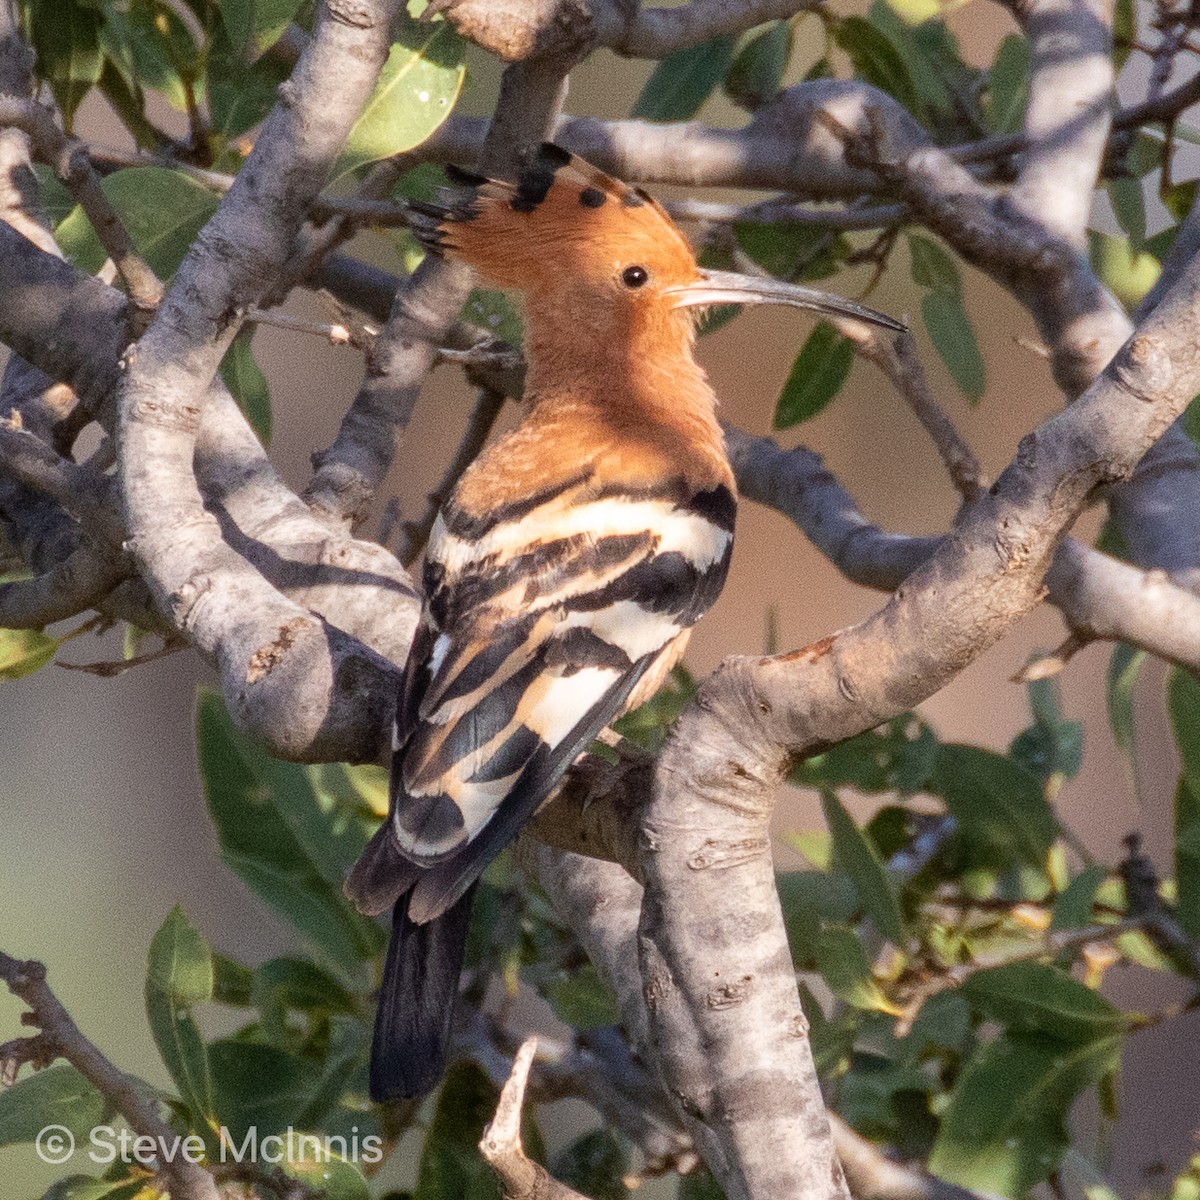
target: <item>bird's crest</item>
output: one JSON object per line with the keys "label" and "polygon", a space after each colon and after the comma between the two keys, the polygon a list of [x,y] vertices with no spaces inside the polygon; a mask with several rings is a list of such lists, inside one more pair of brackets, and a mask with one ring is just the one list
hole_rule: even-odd
{"label": "bird's crest", "polygon": [[410,203],[414,235],[430,251],[462,258],[500,287],[535,289],[562,276],[608,278],[626,264],[648,261],[670,274],[695,275],[695,260],[687,242],[660,204],[640,188],[627,185],[553,143],[543,143],[513,184],[449,168],[451,182],[469,190],[438,204]]}

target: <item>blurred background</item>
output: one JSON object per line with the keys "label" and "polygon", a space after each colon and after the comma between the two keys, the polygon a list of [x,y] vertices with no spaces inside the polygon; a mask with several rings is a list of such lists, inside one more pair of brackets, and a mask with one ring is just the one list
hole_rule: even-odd
{"label": "blurred background", "polygon": [[[180,653],[108,680],[53,667],[0,687],[0,949],[47,962],[53,987],[86,1033],[122,1068],[168,1086],[143,1014],[144,959],[151,936],[177,901],[215,948],[252,964],[299,948],[288,932],[220,862],[201,796],[193,746],[194,689],[212,678],[195,656]],[[1124,834],[1140,828],[1150,857],[1169,875],[1171,802],[1177,770],[1163,703],[1163,671],[1148,668],[1137,687],[1140,796],[1108,730],[1103,683],[1111,649],[1097,644],[1073,658],[1061,679],[1064,716],[1085,722],[1084,770],[1060,794],[1060,816],[1101,861],[1116,862]],[[794,648],[869,615],[883,598],[845,582],[784,518],[746,503],[728,587],[692,641],[687,664],[698,675],[710,671],[725,655],[763,652],[773,611],[781,648]],[[957,501],[932,447],[899,398],[872,367],[859,361],[836,404],[780,441],[816,449],[870,519],[893,531],[931,534],[947,528]],[[968,405],[918,327],[917,338],[935,393],[992,477],[1011,459],[1019,438],[1061,404],[1045,361],[1016,341],[1037,336],[1027,315],[998,286],[963,266],[967,298],[987,368],[986,393],[975,408]],[[1163,1183],[1193,1154],[1200,1117],[1200,1013],[1129,1038],[1120,1091],[1121,1116],[1112,1148],[1113,1183],[1129,1197]],[[362,376],[358,352],[265,326],[255,337],[255,354],[270,382],[275,417],[271,457],[293,487],[304,485],[312,451],[329,444]],[[1008,681],[1034,650],[1055,648],[1064,632],[1055,610],[1044,607],[919,711],[943,736],[1003,750],[1030,717],[1024,688]],[[755,433],[767,433],[777,396],[810,325],[794,311],[752,309],[701,342],[700,354],[729,419]],[[379,503],[395,495],[406,518],[418,514],[461,433],[474,396],[456,370],[442,367],[429,381]],[[623,117],[653,66],[599,52],[572,76],[569,112]],[[990,63],[997,41],[1016,27],[999,7],[976,3],[949,19],[969,62]],[[1173,979],[1125,966],[1109,973],[1106,991],[1123,1008],[1154,1011],[1184,996]],[[32,1198],[62,1173],[39,1165],[30,1146],[0,1151],[0,1198]],[[917,311],[902,247],[871,303],[894,315]],[[497,65],[476,54],[459,112],[487,114],[496,95]],[[820,826],[816,797],[792,790],[776,814],[776,833]],[[119,634],[73,640],[60,655],[73,662],[121,658]],[[117,145],[120,130],[95,98],[82,111],[77,131],[104,144]],[[801,75],[821,47],[820,26],[812,19],[798,27],[793,74]],[[363,233],[352,252],[388,267],[397,263],[388,238]],[[745,119],[718,94],[699,115],[718,126]],[[18,1035],[19,1003],[0,995],[0,1041]],[[304,293],[288,305],[295,313],[326,321],[327,311]],[[870,267],[843,272],[836,285],[848,293],[866,284]],[[412,1168],[401,1160],[380,1177],[403,1185]],[[561,1129],[544,1125],[552,1144],[578,1118],[564,1106]],[[1101,515],[1093,512],[1080,529],[1093,537]],[[779,845],[780,866],[796,866],[793,852]],[[1181,159],[1177,178],[1195,175]]]}

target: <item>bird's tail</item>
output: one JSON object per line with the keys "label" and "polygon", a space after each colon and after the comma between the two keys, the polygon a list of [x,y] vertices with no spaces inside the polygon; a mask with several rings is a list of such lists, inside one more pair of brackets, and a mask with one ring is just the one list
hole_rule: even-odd
{"label": "bird's tail", "polygon": [[436,1085],[444,1071],[447,1048],[475,889],[473,885],[448,911],[424,924],[413,923],[408,916],[409,891],[396,900],[392,929],[378,1002],[370,1062],[370,1092],[373,1100],[381,1102],[423,1095]]}

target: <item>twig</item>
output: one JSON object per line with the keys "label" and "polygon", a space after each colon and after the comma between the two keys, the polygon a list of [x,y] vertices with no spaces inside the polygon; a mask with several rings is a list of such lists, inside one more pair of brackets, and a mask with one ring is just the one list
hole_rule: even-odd
{"label": "twig", "polygon": [[[276,311],[254,308],[245,315],[246,323],[266,325],[291,331],[314,335],[323,338],[333,345],[342,346],[348,345],[361,350],[369,349],[369,341],[364,341],[358,332],[343,324],[327,324],[309,321]],[[369,339],[376,331],[369,327],[362,327]]]}
{"label": "twig", "polygon": [[529,1159],[525,1153],[521,1136],[521,1124],[525,1090],[537,1045],[537,1037],[529,1037],[514,1057],[511,1073],[502,1090],[493,1120],[485,1130],[479,1145],[481,1153],[498,1177],[506,1200],[584,1200],[580,1193],[553,1179],[544,1168]]}
{"label": "twig", "polygon": [[101,188],[99,178],[93,170],[86,145],[58,129],[49,110],[33,101],[0,95],[0,125],[20,128],[29,136],[37,156],[54,170],[82,206],[105,250],[115,264],[135,307],[144,319],[155,311],[163,296],[162,285],[136,249],[122,221]]}
{"label": "twig", "polygon": [[933,442],[956,489],[965,503],[971,503],[986,489],[986,483],[977,459],[930,391],[911,331],[890,338],[860,322],[841,322],[844,331],[855,343],[859,353],[882,371],[909,406]]}
{"label": "twig", "polygon": [[[30,1011],[22,1020],[41,1029],[37,1035],[6,1044],[1,1050],[5,1061],[46,1063],[59,1056],[71,1063],[140,1134],[151,1137],[159,1147],[169,1147],[177,1141],[175,1133],[144,1101],[132,1079],[123,1073],[83,1034],[47,984],[45,965],[34,961],[19,961],[0,951],[0,976],[11,993],[29,1005]],[[219,1200],[216,1182],[205,1169],[181,1154],[171,1159],[165,1156],[159,1165],[162,1173],[171,1183],[172,1195],[181,1200]]]}
{"label": "twig", "polygon": [[112,678],[138,667],[179,652],[187,648],[186,643],[181,640],[170,640],[158,649],[147,653],[119,661],[84,663],[77,663],[55,660],[55,665],[61,668],[84,673],[103,678]]}
{"label": "twig", "polygon": [[463,474],[482,450],[505,401],[505,395],[483,388],[479,394],[460,443],[439,484],[427,497],[424,511],[419,519],[402,525],[403,544],[399,557],[405,567],[410,567],[425,547],[439,511]]}

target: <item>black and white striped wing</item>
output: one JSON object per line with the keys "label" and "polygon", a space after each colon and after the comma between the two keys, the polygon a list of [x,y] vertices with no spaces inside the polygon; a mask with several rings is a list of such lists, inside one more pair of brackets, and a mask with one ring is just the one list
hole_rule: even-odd
{"label": "black and white striped wing", "polygon": [[574,760],[625,707],[633,689],[713,602],[723,583],[732,541],[733,499],[709,493],[680,502],[677,488],[671,496],[601,496],[563,506],[559,496],[495,519],[484,529],[456,530],[453,509],[435,531],[428,554],[426,606],[401,708],[393,773],[391,829],[402,856],[423,867],[408,908],[411,919],[424,922],[446,910],[515,834]]}

